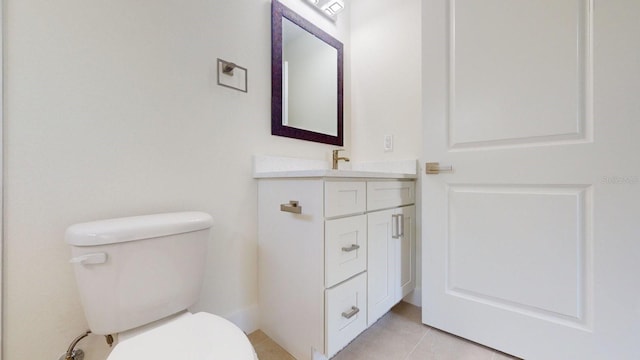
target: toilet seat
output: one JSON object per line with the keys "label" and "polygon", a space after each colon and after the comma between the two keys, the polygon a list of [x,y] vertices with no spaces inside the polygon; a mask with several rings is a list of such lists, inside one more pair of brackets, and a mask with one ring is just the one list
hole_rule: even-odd
{"label": "toilet seat", "polygon": [[162,324],[120,335],[120,340],[106,360],[138,360],[142,359],[169,360],[181,359],[190,360],[257,360],[253,347],[244,333],[232,323],[225,319],[209,313],[200,312],[195,314],[185,313]]}

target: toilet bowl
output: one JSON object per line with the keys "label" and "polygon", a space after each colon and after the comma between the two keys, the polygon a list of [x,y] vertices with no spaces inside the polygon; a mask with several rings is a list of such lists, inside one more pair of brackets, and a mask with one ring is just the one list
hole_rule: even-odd
{"label": "toilet bowl", "polygon": [[117,334],[117,342],[107,360],[136,360],[143,359],[166,360],[180,359],[193,360],[254,360],[258,358],[245,334],[231,322],[219,316],[203,312],[192,314],[186,310],[197,301],[204,275],[206,249],[210,236],[211,218],[208,214],[199,212],[182,212],[103,220],[73,225],[67,229],[65,240],[71,246],[73,266],[82,303],[89,327],[93,333],[102,335]]}
{"label": "toilet bowl", "polygon": [[253,348],[244,333],[228,320],[212,314],[202,312],[194,314],[186,312],[161,323],[119,334],[118,344],[114,348],[107,360],[134,360],[145,359],[164,360],[185,359],[202,360],[226,359],[251,360],[257,359]]}

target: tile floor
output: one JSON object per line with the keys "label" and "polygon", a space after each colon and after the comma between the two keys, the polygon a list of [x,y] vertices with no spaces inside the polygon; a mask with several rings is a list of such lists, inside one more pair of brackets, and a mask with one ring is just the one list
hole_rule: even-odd
{"label": "tile floor", "polygon": [[[408,303],[401,302],[334,357],[333,360],[466,360],[515,360],[516,358],[421,324],[421,309]],[[248,336],[261,360],[296,360],[261,331],[259,330]]]}

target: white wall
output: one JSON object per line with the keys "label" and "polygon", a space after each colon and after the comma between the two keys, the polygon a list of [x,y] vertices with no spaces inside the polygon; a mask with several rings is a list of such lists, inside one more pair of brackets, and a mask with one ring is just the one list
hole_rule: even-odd
{"label": "white wall", "polygon": [[[56,359],[86,326],[62,234],[68,225],[89,220],[167,211],[198,210],[209,212],[215,219],[202,298],[194,310],[205,310],[229,317],[248,330],[255,326],[253,316],[257,299],[256,224],[257,198],[256,181],[251,178],[251,155],[262,154],[303,157],[328,160],[332,146],[270,136],[270,1],[162,0],[151,3],[122,0],[81,1],[5,0],[5,219],[3,359]],[[345,43],[345,145],[354,161],[417,158],[420,152],[420,47],[419,0],[394,1],[391,8],[379,0],[353,0],[347,5],[358,15],[350,29],[348,10],[335,25],[299,0],[282,1]],[[214,69],[218,57],[249,68],[249,93],[243,93],[217,86]],[[80,342],[89,359],[102,359],[108,351],[101,338],[95,337]],[[382,153],[382,135],[394,134],[395,152]],[[351,61],[350,43],[357,44]]]}
{"label": "white wall", "polygon": [[[361,161],[374,161],[398,159],[414,159],[419,157],[421,150],[421,33],[421,0],[353,0],[351,12],[352,100],[352,156]],[[383,139],[386,134],[394,136],[394,152],[384,152]]]}
{"label": "white wall", "polygon": [[[331,146],[270,136],[270,0],[185,0],[132,1],[126,0],[5,0],[6,62],[5,154],[6,158],[6,209],[4,293],[4,360],[35,359],[57,359],[71,341],[87,327],[76,290],[67,247],[62,238],[66,227],[74,223],[103,218],[182,210],[200,210],[210,213],[215,219],[209,253],[207,275],[202,298],[195,310],[204,310],[230,317],[249,330],[256,324],[251,319],[257,299],[256,249],[257,187],[251,175],[251,157],[254,153],[328,159]],[[217,86],[214,71],[217,56],[249,69],[249,93],[244,93]],[[337,27],[297,0],[285,2],[320,22],[320,27],[344,40],[348,65],[348,15],[341,17]],[[108,349],[100,337],[80,342],[89,359],[103,359]],[[350,148],[349,96],[346,90],[346,146]],[[349,86],[348,66],[345,89]]]}

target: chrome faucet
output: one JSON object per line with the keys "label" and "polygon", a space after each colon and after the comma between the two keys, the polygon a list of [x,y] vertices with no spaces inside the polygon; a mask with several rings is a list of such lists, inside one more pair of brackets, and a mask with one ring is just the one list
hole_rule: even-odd
{"label": "chrome faucet", "polygon": [[339,157],[338,154],[339,151],[344,151],[344,149],[338,149],[332,151],[332,168],[333,170],[337,170],[338,168],[338,161],[343,160],[346,162],[349,162],[350,160],[349,158],[345,157]]}

